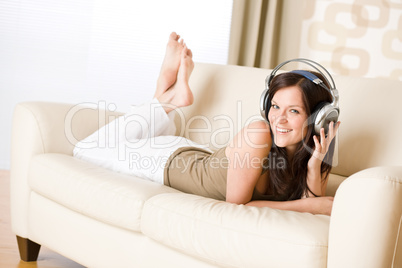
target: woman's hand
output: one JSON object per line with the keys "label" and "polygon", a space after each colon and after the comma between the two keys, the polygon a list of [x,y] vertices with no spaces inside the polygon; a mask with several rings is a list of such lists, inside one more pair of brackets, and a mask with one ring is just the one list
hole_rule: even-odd
{"label": "woman's hand", "polygon": [[334,197],[329,196],[325,196],[323,197],[307,198],[308,201],[311,202],[311,213],[316,214],[321,214],[331,216],[332,209],[334,198]]}
{"label": "woman's hand", "polygon": [[313,138],[315,145],[314,151],[308,163],[309,168],[321,167],[321,164],[328,151],[330,145],[332,141],[335,137],[340,124],[339,120],[334,126],[334,122],[330,122],[329,127],[328,134],[329,135],[325,136],[324,128],[321,128],[320,133],[320,139],[319,141],[316,135],[314,135]]}
{"label": "woman's hand", "polygon": [[328,152],[331,143],[335,136],[341,122],[334,123],[330,121],[328,134],[329,135],[325,136],[324,128],[321,128],[320,133],[320,142],[317,137],[318,136],[313,136],[315,147],[311,157],[308,162],[307,179],[307,183],[309,190],[307,197],[320,196],[324,196],[326,191],[327,177],[328,174],[323,174],[321,169],[321,165],[324,158]]}

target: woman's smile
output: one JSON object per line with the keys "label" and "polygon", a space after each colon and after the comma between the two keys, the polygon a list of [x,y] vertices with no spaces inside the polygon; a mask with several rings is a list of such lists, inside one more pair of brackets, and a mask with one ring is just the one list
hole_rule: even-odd
{"label": "woman's smile", "polygon": [[288,129],[284,128],[276,127],[276,131],[280,134],[286,134],[292,131],[292,129]]}

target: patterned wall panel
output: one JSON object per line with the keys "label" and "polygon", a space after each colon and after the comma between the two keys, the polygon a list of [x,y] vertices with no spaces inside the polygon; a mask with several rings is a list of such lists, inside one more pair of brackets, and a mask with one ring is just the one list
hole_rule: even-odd
{"label": "patterned wall panel", "polygon": [[300,57],[305,57],[313,59],[325,65],[333,74],[370,77],[381,77],[402,80],[402,0],[318,0],[306,2],[303,12],[300,53]]}

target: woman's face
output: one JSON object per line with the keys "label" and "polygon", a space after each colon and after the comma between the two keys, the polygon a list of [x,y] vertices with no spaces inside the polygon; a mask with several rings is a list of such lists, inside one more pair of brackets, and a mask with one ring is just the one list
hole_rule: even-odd
{"label": "woman's face", "polygon": [[272,98],[271,105],[268,116],[275,143],[277,146],[286,148],[289,155],[292,155],[295,151],[299,142],[305,137],[307,130],[307,124],[305,124],[308,117],[303,101],[301,89],[297,86],[290,86],[278,90]]}

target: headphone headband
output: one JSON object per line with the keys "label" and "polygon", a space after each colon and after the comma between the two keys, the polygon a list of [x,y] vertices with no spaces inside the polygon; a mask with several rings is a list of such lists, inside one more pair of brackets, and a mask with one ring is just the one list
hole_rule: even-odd
{"label": "headphone headband", "polygon": [[[277,71],[281,69],[283,66],[288,64],[292,62],[300,62],[308,65],[316,71],[322,75],[326,82],[330,87],[329,89],[320,79],[321,83],[317,83],[313,80],[308,77],[309,75],[306,76],[306,73],[313,74],[307,71],[297,70],[292,71],[293,73],[297,73],[302,75],[309,79],[313,82],[320,85],[328,90],[332,96],[333,100],[331,105],[338,106],[339,99],[339,95],[334,81],[329,71],[320,64],[314,61],[304,58],[295,58],[297,59],[292,59],[281,63],[274,68],[271,73],[266,79],[266,89],[268,89],[272,79],[276,75]],[[319,69],[320,67],[326,74],[326,75]],[[328,80],[327,75],[329,78]]]}
{"label": "headphone headband", "polygon": [[312,73],[308,71],[302,70],[294,70],[289,73],[296,73],[301,75],[308,79],[314,83],[318,85],[320,85],[324,87],[328,90],[329,90],[327,86],[324,84],[322,80],[317,77],[317,76]]}

